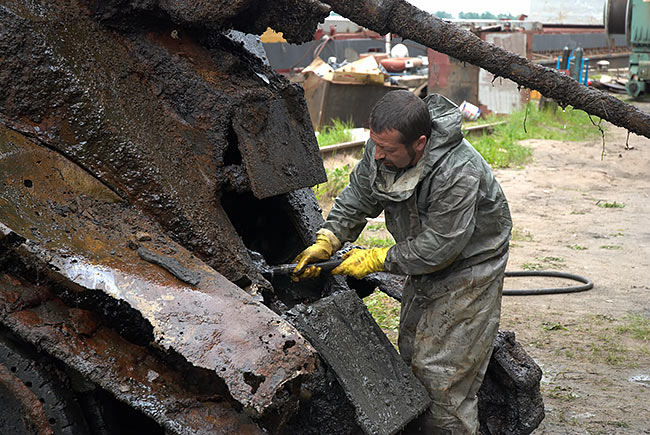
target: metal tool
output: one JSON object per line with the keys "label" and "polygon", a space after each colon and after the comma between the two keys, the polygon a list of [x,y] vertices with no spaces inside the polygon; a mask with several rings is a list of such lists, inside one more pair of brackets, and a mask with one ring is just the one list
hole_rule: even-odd
{"label": "metal tool", "polygon": [[[283,265],[268,266],[262,273],[265,278],[270,280],[277,275],[287,275],[292,274],[298,264],[281,264]],[[299,274],[307,267],[313,266],[320,267],[322,271],[331,271],[344,261],[341,259],[334,260],[330,260],[322,262],[310,263],[306,265],[297,272]]]}

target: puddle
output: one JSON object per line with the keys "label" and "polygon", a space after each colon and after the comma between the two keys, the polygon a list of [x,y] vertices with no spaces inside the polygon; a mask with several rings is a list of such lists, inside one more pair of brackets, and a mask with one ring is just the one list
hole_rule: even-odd
{"label": "puddle", "polygon": [[635,383],[650,387],[650,375],[646,374],[641,374],[637,375],[634,375],[629,378],[629,381]]}

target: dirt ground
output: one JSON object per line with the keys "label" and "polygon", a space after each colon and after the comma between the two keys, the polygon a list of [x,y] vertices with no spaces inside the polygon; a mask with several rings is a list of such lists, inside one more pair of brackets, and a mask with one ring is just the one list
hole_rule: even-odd
{"label": "dirt ground", "polygon": [[[650,139],[631,135],[626,149],[626,131],[609,125],[606,132],[606,154],[601,161],[602,141],[566,142],[539,140],[526,141],[533,151],[533,161],[523,169],[497,170],[496,175],[508,198],[514,222],[513,238],[508,270],[536,269],[559,270],[587,277],[594,282],[594,288],[588,292],[558,295],[504,297],[501,328],[515,331],[518,339],[543,369],[542,390],[547,416],[534,434],[650,434]],[[506,288],[558,286],[552,282],[541,279],[517,278],[506,280]],[[642,104],[641,108],[650,112],[650,104]]]}
{"label": "dirt ground", "polygon": [[[594,282],[594,289],[582,293],[536,296],[506,296],[503,301],[501,329],[515,331],[517,339],[543,369],[542,390],[547,417],[533,434],[650,434],[650,140],[631,134],[626,150],[626,131],[607,124],[605,154],[601,161],[602,141],[568,142],[528,139],[527,144],[533,151],[533,160],[522,169],[503,169],[494,171],[509,200],[514,226],[508,270],[557,270],[587,277]],[[541,278],[507,278],[505,288],[555,288],[579,283]],[[328,168],[355,162],[354,158],[340,156],[325,161]],[[650,112],[650,104],[638,105]]]}

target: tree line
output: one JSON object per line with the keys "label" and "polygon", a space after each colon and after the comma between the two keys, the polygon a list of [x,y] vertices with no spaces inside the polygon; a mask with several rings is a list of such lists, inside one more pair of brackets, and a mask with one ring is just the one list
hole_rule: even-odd
{"label": "tree line", "polygon": [[[508,19],[515,19],[516,17],[509,13],[507,14],[501,13],[497,15],[487,12],[480,13],[474,12],[459,12],[458,17],[460,19],[485,19],[489,20]],[[453,14],[443,11],[438,11],[433,14],[439,18],[447,18],[449,19],[454,18]]]}

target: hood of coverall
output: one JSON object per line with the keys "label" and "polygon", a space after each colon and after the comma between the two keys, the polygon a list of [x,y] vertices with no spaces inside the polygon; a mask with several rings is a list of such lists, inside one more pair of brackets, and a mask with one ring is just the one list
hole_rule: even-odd
{"label": "hood of coverall", "polygon": [[[437,161],[450,149],[460,144],[464,138],[461,130],[462,122],[462,116],[458,106],[444,96],[437,94],[430,94],[423,100],[427,105],[432,121],[432,131],[422,156],[414,167],[398,170],[388,168],[381,163],[376,161],[370,166],[370,180],[373,192],[376,196],[385,200],[398,202],[408,199],[413,193],[419,183],[432,169]],[[370,139],[366,146],[370,148],[370,155],[374,155],[376,144]]]}

